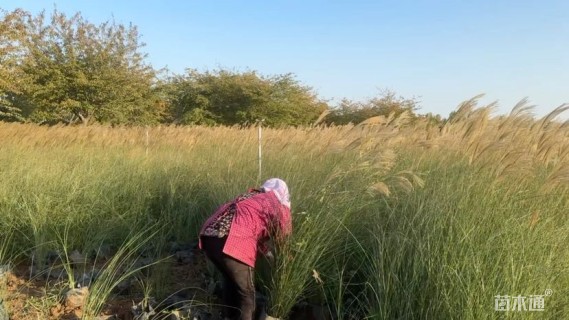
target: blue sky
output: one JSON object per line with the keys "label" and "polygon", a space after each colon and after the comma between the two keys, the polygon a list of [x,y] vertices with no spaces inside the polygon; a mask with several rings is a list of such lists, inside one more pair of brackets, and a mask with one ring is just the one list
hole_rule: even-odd
{"label": "blue sky", "polygon": [[49,14],[55,5],[61,11],[71,14],[79,11],[89,21],[98,24],[114,17],[116,22],[125,24],[132,23],[138,27],[150,62],[156,68],[167,67],[175,73],[183,73],[185,68],[212,69],[221,67],[239,70],[256,70],[265,75],[294,73],[299,81],[314,88],[320,97],[336,102],[345,97],[354,100],[365,100],[377,95],[381,89],[389,89],[405,97],[415,97],[420,101],[421,113],[432,112],[446,116],[462,101],[484,92],[483,104],[498,100],[500,105],[498,113],[507,113],[516,102],[525,97],[537,106],[536,113],[541,116],[569,99],[569,1],[526,1],[522,0],[470,1],[462,0],[418,1],[309,1],[85,1],[72,0],[44,1],[22,1],[2,0],[0,8],[10,10],[19,7],[35,13],[45,8]]}

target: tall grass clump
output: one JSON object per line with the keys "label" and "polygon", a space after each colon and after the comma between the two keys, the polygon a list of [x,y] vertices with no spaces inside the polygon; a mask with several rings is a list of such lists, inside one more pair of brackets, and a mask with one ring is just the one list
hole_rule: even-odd
{"label": "tall grass clump", "polygon": [[[567,272],[569,251],[563,244],[569,235],[567,216],[569,205],[569,193],[566,176],[562,174],[569,166],[565,153],[568,145],[567,132],[562,123],[554,123],[551,114],[535,122],[526,113],[523,103],[517,106],[509,117],[494,119],[488,118],[491,107],[475,108],[474,100],[465,103],[459,110],[460,119],[445,126],[432,140],[404,146],[401,155],[417,162],[417,170],[426,173],[425,186],[402,199],[391,201],[377,213],[378,221],[371,230],[372,235],[368,252],[369,299],[364,302],[370,307],[368,316],[375,319],[405,318],[492,319],[501,316],[508,318],[554,319],[566,317],[568,313],[566,291],[569,279]],[[495,296],[526,296],[526,306],[531,295],[543,295],[551,290],[553,295],[545,297],[545,310],[541,312],[499,312],[494,310]],[[566,109],[563,105],[553,113]]]}
{"label": "tall grass clump", "polygon": [[128,240],[121,245],[114,256],[105,264],[94,282],[89,288],[89,294],[87,297],[83,313],[82,319],[88,320],[95,319],[102,311],[106,302],[111,295],[113,290],[122,282],[127,280],[141,270],[150,267],[150,265],[144,265],[140,266],[136,264],[137,258],[139,258],[138,254],[158,233],[162,231],[161,227],[154,226],[150,225],[131,235],[129,235]]}

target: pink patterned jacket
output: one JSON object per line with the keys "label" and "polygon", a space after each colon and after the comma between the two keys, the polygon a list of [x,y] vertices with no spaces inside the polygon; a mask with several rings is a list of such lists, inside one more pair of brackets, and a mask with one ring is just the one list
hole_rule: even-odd
{"label": "pink patterned jacket", "polygon": [[[265,242],[272,236],[281,237],[287,237],[292,231],[292,225],[290,209],[280,203],[278,199],[273,192],[265,192],[253,196],[249,198],[236,203],[236,213],[233,219],[227,240],[223,249],[223,253],[254,268],[258,251],[259,250],[266,254]],[[235,202],[231,201],[220,206],[210,218],[205,223],[200,232],[200,237],[205,228],[218,218],[222,214],[227,210],[228,206]],[[202,248],[200,239],[199,245],[200,249]]]}

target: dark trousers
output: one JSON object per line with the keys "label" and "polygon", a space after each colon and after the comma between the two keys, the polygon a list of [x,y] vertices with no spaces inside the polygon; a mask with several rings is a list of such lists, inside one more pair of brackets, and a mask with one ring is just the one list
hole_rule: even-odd
{"label": "dark trousers", "polygon": [[223,247],[228,237],[221,238],[202,236],[201,238],[203,250],[218,270],[222,273],[224,281],[223,288],[224,316],[236,320],[253,320],[255,309],[254,269],[247,265],[223,253]]}

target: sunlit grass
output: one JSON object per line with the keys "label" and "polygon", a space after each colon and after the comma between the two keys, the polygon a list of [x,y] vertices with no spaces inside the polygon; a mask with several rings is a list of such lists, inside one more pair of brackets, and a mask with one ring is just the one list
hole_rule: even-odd
{"label": "sunlit grass", "polygon": [[[294,230],[291,240],[278,247],[277,264],[268,280],[263,278],[264,292],[270,297],[269,312],[283,318],[300,302],[322,305],[340,318],[407,319],[427,318],[492,319],[499,317],[494,308],[494,295],[538,295],[551,288],[554,295],[547,297],[544,312],[508,313],[500,316],[557,319],[569,316],[565,287],[569,287],[569,249],[565,246],[569,236],[569,124],[553,121],[567,107],[560,107],[543,119],[533,119],[524,104],[516,106],[509,117],[491,118],[492,106],[476,107],[476,100],[461,105],[455,118],[440,128],[421,122],[408,126],[408,118],[372,119],[359,126],[265,129],[263,133],[263,179],[276,176],[288,181],[292,195]],[[194,242],[202,222],[216,206],[260,182],[257,173],[257,140],[255,128],[157,127],[153,128],[57,127],[11,124],[0,124],[0,177],[0,227],[10,232],[1,234],[0,261],[10,257],[34,259],[40,267],[50,250],[65,254],[75,249],[87,255],[104,245],[119,248],[121,244],[132,243],[122,255],[145,251],[160,252],[167,241]],[[105,286],[89,300],[89,317],[99,312],[119,274],[111,272]],[[144,242],[134,236],[151,225],[166,226],[162,233]]]}

